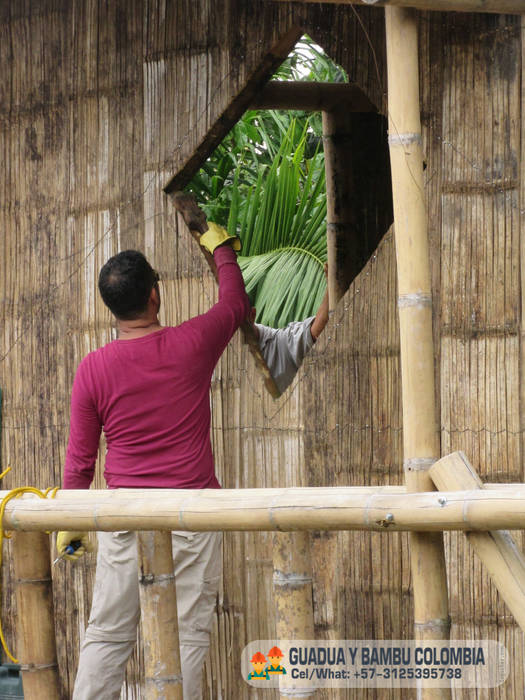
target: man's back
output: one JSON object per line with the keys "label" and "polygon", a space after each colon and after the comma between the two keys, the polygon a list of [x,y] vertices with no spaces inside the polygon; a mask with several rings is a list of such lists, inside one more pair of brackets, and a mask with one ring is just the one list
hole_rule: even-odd
{"label": "man's back", "polygon": [[87,488],[91,482],[102,426],[107,440],[105,475],[109,487],[219,488],[214,472],[209,432],[210,426],[209,388],[213,370],[222,352],[249,308],[233,251],[228,247],[217,251],[219,275],[221,279],[219,302],[206,313],[175,327],[166,327],[138,338],[114,341],[87,356],[78,367],[72,393],[70,438],[67,451],[64,488]]}

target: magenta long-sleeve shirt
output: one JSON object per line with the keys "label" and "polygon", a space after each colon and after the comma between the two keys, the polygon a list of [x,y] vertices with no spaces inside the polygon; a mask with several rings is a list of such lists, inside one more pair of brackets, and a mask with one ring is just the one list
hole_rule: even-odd
{"label": "magenta long-sleeve shirt", "polygon": [[109,488],[127,487],[186,488],[191,489],[220,487],[215,475],[210,438],[210,405],[209,392],[212,374],[217,361],[237,328],[249,316],[250,305],[235,255],[230,246],[221,246],[214,254],[219,280],[219,301],[206,313],[175,327],[168,327],[136,339],[113,341],[86,356],[78,367],[72,388],[70,434],[66,457],[63,486],[67,489],[89,488],[93,477],[101,430],[105,433],[107,445],[105,476]]}

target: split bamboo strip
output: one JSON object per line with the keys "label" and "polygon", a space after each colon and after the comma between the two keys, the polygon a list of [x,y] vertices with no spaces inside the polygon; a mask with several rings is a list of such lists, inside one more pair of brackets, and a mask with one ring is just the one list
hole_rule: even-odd
{"label": "split bamboo strip", "polygon": [[444,11],[519,14],[525,13],[524,0],[277,0],[281,2],[290,2],[295,1],[305,4],[316,2],[327,4],[371,6],[382,7],[391,7],[412,8],[425,11]]}
{"label": "split bamboo strip", "polygon": [[153,530],[238,531],[368,530],[377,531],[415,531],[525,529],[525,484],[464,491],[408,493],[396,487],[356,487],[261,489],[150,490],[146,492],[68,491],[52,500],[28,496],[13,500],[7,504],[2,525],[6,530],[37,531],[71,529],[84,531]]}
{"label": "split bamboo strip", "polygon": [[327,209],[327,246],[329,307],[332,312],[357,273],[358,257],[355,252],[357,247],[355,190],[353,182],[351,125],[351,115],[344,107],[322,112],[323,131],[323,143],[325,158]]}
{"label": "split bamboo strip", "polygon": [[[408,491],[430,491],[433,487],[427,469],[439,455],[439,437],[436,425],[431,286],[426,213],[423,185],[423,164],[420,113],[417,14],[410,10],[387,8],[385,12],[387,49],[389,136],[393,194],[395,238],[398,279],[403,422],[403,442],[405,477]],[[411,569],[413,582],[415,637],[421,641],[448,638],[450,631],[446,569],[442,534],[412,533],[410,540]],[[422,698],[451,698],[450,688],[431,688],[422,686]]]}
{"label": "split bamboo strip", "polygon": [[[525,559],[517,547],[511,535],[504,530],[488,532],[466,532],[467,539],[488,570],[498,591],[512,613],[521,629],[525,632]],[[438,489],[442,490],[455,489],[461,490],[470,489],[482,489],[483,484],[478,475],[463,453],[457,452],[443,458],[434,464],[430,471],[431,476]]]}
{"label": "split bamboo strip", "polygon": [[139,532],[137,538],[139,569],[139,587],[144,648],[144,660],[145,694],[146,700],[178,700],[183,698],[182,687],[175,580],[172,551],[171,532]]}
{"label": "split bamboo strip", "polygon": [[352,83],[329,83],[302,81],[270,81],[254,98],[250,108],[259,109],[277,109],[313,111],[329,111],[333,109],[343,107],[346,112],[377,112],[377,109],[359,86]]}
{"label": "split bamboo strip", "polygon": [[[273,563],[274,569],[273,580],[276,615],[276,631],[278,639],[314,639],[312,572],[310,549],[310,539],[308,533],[298,533],[290,534],[278,533],[274,536],[273,551]],[[289,698],[300,697],[308,697],[305,687],[300,688],[297,695],[294,694],[294,682],[291,676],[280,676],[280,690],[286,692],[280,696]]]}
{"label": "split bamboo strip", "polygon": [[14,535],[13,544],[13,555],[17,612],[16,654],[21,665],[24,696],[27,700],[58,700],[60,696],[55,636],[49,536],[43,532],[19,532]]}

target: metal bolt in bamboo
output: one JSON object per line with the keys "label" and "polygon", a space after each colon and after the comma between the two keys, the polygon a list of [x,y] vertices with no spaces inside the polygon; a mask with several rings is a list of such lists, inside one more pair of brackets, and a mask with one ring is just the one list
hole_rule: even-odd
{"label": "metal bolt in bamboo", "polygon": [[178,628],[175,580],[170,532],[138,532],[137,537],[139,568],[139,586],[144,645],[145,687],[147,700],[179,700],[183,697]]}
{"label": "metal bolt in bamboo", "polygon": [[[423,166],[419,98],[417,15],[409,10],[388,7],[385,11],[387,50],[389,137],[393,195],[395,236],[398,280],[403,422],[403,441],[405,478],[408,491],[428,491],[434,488],[427,469],[438,457],[440,448],[436,422],[431,287],[426,214],[423,184]],[[414,594],[415,637],[420,640],[448,638],[450,630],[445,560],[442,536],[413,533],[410,538],[411,566]],[[423,698],[451,698],[450,689],[422,687]]]}
{"label": "metal bolt in bamboo", "polygon": [[[467,532],[466,536],[469,542],[489,572],[498,591],[514,616],[519,626],[525,633],[525,559],[518,549],[511,535],[505,530],[487,532]],[[434,464],[430,471],[430,475],[439,490],[454,490],[483,489],[483,484],[477,473],[463,453],[457,452],[443,458]]]}
{"label": "metal bolt in bamboo", "polygon": [[24,696],[27,700],[58,700],[60,696],[55,636],[49,536],[43,532],[17,532],[13,539],[13,559],[17,608],[16,653],[21,665]]}

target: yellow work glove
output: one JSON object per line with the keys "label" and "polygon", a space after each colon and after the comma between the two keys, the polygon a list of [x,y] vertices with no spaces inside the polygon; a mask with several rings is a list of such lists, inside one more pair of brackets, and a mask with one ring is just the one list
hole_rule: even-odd
{"label": "yellow work glove", "polygon": [[241,250],[241,240],[236,236],[230,235],[226,229],[212,222],[208,222],[208,229],[205,233],[201,235],[199,241],[201,246],[205,247],[209,252],[213,254],[214,250],[225,243],[231,242],[233,249],[238,252]]}
{"label": "yellow work glove", "polygon": [[[90,550],[88,537],[88,533],[84,531],[61,531],[57,533],[56,545],[59,557],[73,561],[77,561],[85,552]],[[80,542],[80,546],[76,545]]]}

